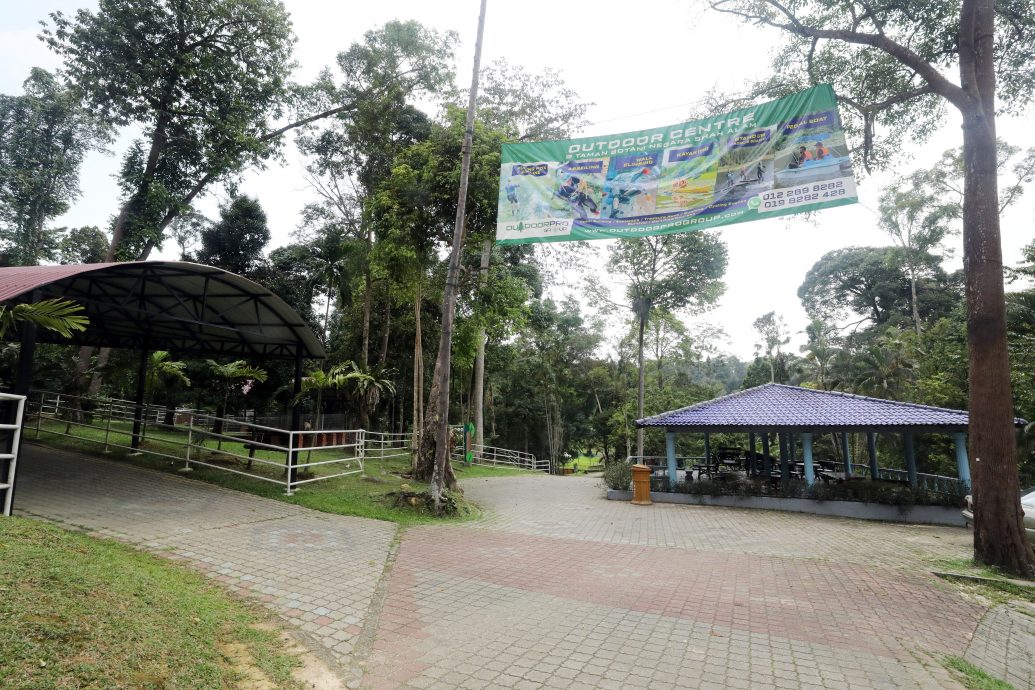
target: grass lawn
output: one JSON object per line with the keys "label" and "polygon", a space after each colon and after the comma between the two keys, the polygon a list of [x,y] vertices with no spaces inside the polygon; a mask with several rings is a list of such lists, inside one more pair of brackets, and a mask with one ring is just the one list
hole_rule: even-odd
{"label": "grass lawn", "polygon": [[563,464],[564,467],[574,468],[576,472],[585,472],[588,467],[592,466],[603,465],[603,457],[599,456],[579,456]]}
{"label": "grass lawn", "polygon": [[[302,485],[290,496],[286,496],[282,485],[197,465],[185,476],[230,488],[331,513],[387,520],[404,525],[469,520],[481,514],[473,504],[463,503],[457,516],[437,517],[422,506],[396,505],[390,494],[399,491],[405,485],[415,490],[421,487],[399,475],[409,471],[409,457],[365,460],[365,473],[334,478]],[[112,448],[110,453],[102,454],[105,428],[74,426],[70,430],[78,437],[74,438],[43,432],[38,440],[42,444],[168,472],[176,472],[184,466],[184,461],[144,454],[131,457],[125,448]],[[178,431],[149,428],[143,443],[145,449],[183,457],[186,435]],[[471,466],[453,463],[458,479],[493,476],[528,475],[529,471],[511,468]],[[259,449],[255,457],[270,460],[274,465],[255,463],[250,471],[277,480],[283,479],[284,452]],[[244,469],[244,461],[217,451],[215,440],[207,439],[201,452],[204,461],[234,469]],[[129,446],[131,423],[112,422],[110,442]],[[342,450],[312,450],[311,461],[341,458]],[[229,453],[248,455],[243,443],[223,441],[222,448]],[[314,475],[342,472],[343,466],[331,464],[311,468]],[[64,432],[67,426],[62,422],[46,421],[42,428]],[[27,442],[35,442],[35,428],[29,426],[24,437]],[[300,462],[306,462],[307,452],[300,453]],[[191,456],[198,457],[196,447]]]}
{"label": "grass lawn", "polygon": [[[11,690],[41,690],[51,688],[171,688],[198,689],[239,687],[243,669],[252,677],[257,669],[275,689],[302,688],[290,675],[298,658],[279,652],[284,645],[263,612],[229,596],[197,574],[116,542],[95,539],[24,518],[0,518],[0,661],[0,687]],[[231,663],[224,651],[244,645],[250,660],[247,670]]]}

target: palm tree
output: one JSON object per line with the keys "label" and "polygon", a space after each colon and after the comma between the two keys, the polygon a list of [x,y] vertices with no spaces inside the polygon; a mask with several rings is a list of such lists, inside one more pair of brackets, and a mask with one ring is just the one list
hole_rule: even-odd
{"label": "palm tree", "polygon": [[[191,381],[184,371],[187,363],[180,361],[173,361],[169,352],[159,350],[151,353],[148,366],[148,373],[145,385],[147,404],[149,408],[152,404],[156,386],[163,387],[170,395],[173,388],[178,382],[190,387]],[[170,426],[173,422],[173,410],[170,397],[167,401],[167,409],[165,423]]]}
{"label": "palm tree", "polygon": [[346,362],[350,369],[350,379],[352,383],[353,394],[357,401],[361,428],[368,429],[370,421],[369,416],[371,411],[377,406],[383,393],[394,395],[396,391],[395,383],[390,379],[396,372],[382,364],[364,368],[353,362]]}
{"label": "palm tree", "polygon": [[[267,372],[263,369],[250,366],[245,360],[239,360],[225,364],[220,364],[211,359],[206,360],[210,373],[221,382],[223,395],[222,402],[217,412],[217,427],[213,433],[222,434],[223,420],[225,416],[227,403],[234,386],[238,381],[251,380],[262,382],[267,380]],[[221,449],[221,437],[217,442],[217,449]]]}
{"label": "palm tree", "polygon": [[319,431],[322,412],[322,398],[325,390],[337,390],[342,388],[351,380],[357,378],[358,374],[351,368],[355,366],[350,360],[333,366],[328,372],[318,369],[312,371],[302,379],[302,389],[299,394],[295,396],[293,404],[297,404],[314,390],[317,394],[315,417],[315,428]]}
{"label": "palm tree", "polygon": [[84,331],[89,323],[88,318],[80,313],[83,309],[81,305],[69,300],[53,298],[38,302],[13,305],[0,305],[0,339],[4,338],[8,330],[17,323],[25,322],[33,323],[42,328],[54,331],[67,338],[75,331]]}
{"label": "palm tree", "polygon": [[915,372],[915,364],[905,346],[901,341],[892,338],[870,345],[857,359],[858,369],[856,383],[860,391],[881,398],[893,400],[900,399],[903,387],[913,379]]}

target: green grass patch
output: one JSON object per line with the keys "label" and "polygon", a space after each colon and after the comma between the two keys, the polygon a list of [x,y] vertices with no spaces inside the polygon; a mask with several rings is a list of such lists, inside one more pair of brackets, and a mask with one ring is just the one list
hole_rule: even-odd
{"label": "green grass patch", "polygon": [[543,473],[514,467],[495,466],[469,465],[458,463],[454,463],[453,468],[458,480],[473,478],[490,477],[521,476],[531,476]]}
{"label": "green grass patch", "polygon": [[12,690],[40,690],[52,688],[161,688],[208,689],[237,687],[242,675],[220,651],[228,645],[243,644],[254,661],[276,688],[291,689],[302,687],[290,677],[299,660],[278,650],[283,646],[276,632],[267,626],[268,615],[228,595],[194,572],[110,540],[99,540],[26,519],[0,518],[0,654],[0,687]]}
{"label": "green grass patch", "polygon": [[[290,496],[285,495],[283,485],[198,465],[184,476],[229,488],[330,513],[381,519],[404,525],[463,521],[477,518],[481,512],[473,504],[461,502],[457,516],[437,517],[424,506],[396,505],[392,494],[400,491],[404,485],[418,491],[422,485],[402,476],[410,471],[409,457],[381,459],[366,458],[364,473],[332,478],[302,485]],[[47,420],[38,441],[46,445],[167,472],[177,472],[184,467],[184,461],[145,454],[132,456],[126,448],[112,448],[110,453],[102,454],[105,427],[71,426],[74,437],[45,433],[47,429],[65,433],[66,423]],[[246,460],[232,455],[247,456],[248,452],[241,442],[222,442],[222,451],[216,449],[216,441],[207,438],[199,448],[195,438],[191,456],[229,469],[246,470]],[[186,432],[149,428],[142,445],[144,449],[180,457],[185,455]],[[285,453],[272,450],[258,450],[255,457],[268,460],[274,464],[255,463],[247,471],[283,482]],[[466,466],[454,462],[457,478],[466,478],[528,474],[526,470],[500,467]],[[342,449],[300,451],[300,463],[344,458]],[[107,436],[112,443],[129,446],[131,425],[127,422],[113,422]],[[314,476],[336,474],[346,469],[341,464],[319,465],[308,470]],[[29,426],[25,438],[31,442],[36,440],[34,427]]]}
{"label": "green grass patch", "polygon": [[944,666],[950,670],[965,687],[974,690],[1017,690],[1013,685],[990,675],[978,667],[957,656],[946,656],[943,661]]}

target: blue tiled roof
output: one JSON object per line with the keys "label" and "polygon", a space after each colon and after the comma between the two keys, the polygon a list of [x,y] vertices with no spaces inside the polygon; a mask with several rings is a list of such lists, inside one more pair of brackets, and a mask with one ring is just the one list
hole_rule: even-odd
{"label": "blue tiled roof", "polygon": [[[968,423],[968,413],[964,411],[887,400],[838,392],[816,390],[779,384],[767,384],[636,421],[638,427],[718,428],[723,427],[756,428],[793,427],[800,428],[897,428],[910,427],[943,428],[947,430],[964,430]],[[1025,420],[1015,419],[1015,424],[1026,424]]]}

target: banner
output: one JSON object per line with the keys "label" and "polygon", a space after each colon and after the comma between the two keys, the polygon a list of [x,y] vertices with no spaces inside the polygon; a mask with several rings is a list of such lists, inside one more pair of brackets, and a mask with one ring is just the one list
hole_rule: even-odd
{"label": "banner", "polygon": [[820,85],[791,96],[757,106],[673,126],[609,136],[503,145],[496,238],[502,244],[639,237],[696,230],[855,203],[857,192],[834,93],[830,85]]}

